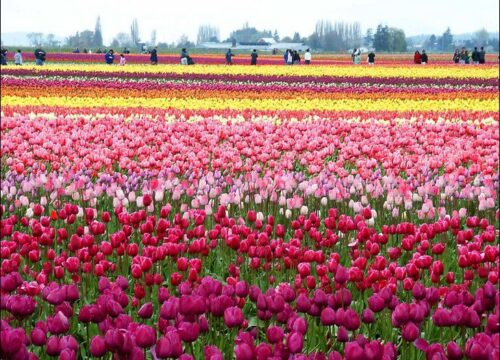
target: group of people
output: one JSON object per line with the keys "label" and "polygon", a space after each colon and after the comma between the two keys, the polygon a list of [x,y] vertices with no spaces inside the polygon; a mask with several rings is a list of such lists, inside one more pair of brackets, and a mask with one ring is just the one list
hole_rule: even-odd
{"label": "group of people", "polygon": [[[283,55],[285,64],[290,65],[296,64],[300,64],[301,60],[299,52],[295,50],[287,49]],[[235,55],[230,48],[228,49],[225,56],[226,65],[233,65],[232,59]],[[253,49],[250,55],[251,59],[250,65],[257,65],[258,54],[256,49]],[[311,49],[307,49],[304,54],[304,58],[305,64],[311,64],[312,56],[310,50]]]}
{"label": "group of people", "polygon": [[420,64],[424,65],[428,63],[428,56],[424,48],[421,53],[417,50],[415,51],[414,56],[414,63],[416,64]]}
{"label": "group of people", "polygon": [[[354,64],[360,64],[361,62],[361,50],[356,48],[354,48],[351,54],[351,59],[353,63]],[[375,63],[375,58],[376,56],[374,52],[372,50],[367,56],[367,63],[370,65],[374,65]]]}
{"label": "group of people", "polygon": [[301,60],[301,58],[299,53],[297,50],[287,49],[284,54],[284,60],[285,64],[290,65],[296,64],[300,64]]}
{"label": "group of people", "polygon": [[[17,65],[22,65],[23,63],[22,52],[19,48],[16,53],[14,55],[14,64]],[[7,55],[8,51],[2,45],[1,50],[1,55],[0,64],[3,65],[7,65]]]}
{"label": "group of people", "polygon": [[453,62],[456,64],[471,64],[471,60],[473,64],[485,64],[486,60],[486,53],[484,47],[480,47],[480,51],[476,46],[471,54],[463,46],[461,50],[455,49],[453,57]]}
{"label": "group of people", "polygon": [[[104,59],[106,64],[110,65],[114,64],[115,57],[113,48],[112,50],[111,48],[110,50],[106,52]],[[154,47],[150,52],[150,59],[151,65],[156,65],[158,64],[158,60],[157,47]],[[122,66],[126,65],[127,61],[125,55],[126,54],[130,53],[130,51],[126,52],[127,51],[122,51],[124,52],[120,53],[119,65]],[[126,47],[125,50],[127,50]]]}

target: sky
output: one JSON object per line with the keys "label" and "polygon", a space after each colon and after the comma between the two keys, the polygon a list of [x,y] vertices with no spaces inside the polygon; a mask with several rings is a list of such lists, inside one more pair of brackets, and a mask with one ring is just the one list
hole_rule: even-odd
{"label": "sky", "polygon": [[302,36],[308,36],[314,31],[315,23],[320,19],[349,22],[360,21],[363,31],[380,23],[402,28],[408,36],[422,34],[442,34],[449,25],[453,33],[473,32],[483,27],[492,32],[499,32],[499,0],[299,0],[112,0],[1,0],[1,32],[37,32],[50,33],[64,37],[86,29],[94,30],[97,15],[101,17],[102,30],[105,43],[110,43],[118,32],[129,32],[131,22],[134,18],[138,19],[141,40],[149,41],[152,30],[156,29],[158,42],[175,42],[185,33],[192,41],[196,39],[198,26],[202,24],[210,24],[220,28],[221,39],[226,39],[232,30],[240,28],[245,22],[258,29],[277,29],[281,37],[292,36],[294,31],[298,31]]}

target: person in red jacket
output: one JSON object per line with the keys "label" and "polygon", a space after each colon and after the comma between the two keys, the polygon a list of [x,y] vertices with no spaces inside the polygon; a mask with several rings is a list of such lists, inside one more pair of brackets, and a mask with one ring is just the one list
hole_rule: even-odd
{"label": "person in red jacket", "polygon": [[415,50],[414,59],[414,63],[416,64],[420,64],[422,63],[421,56],[420,52],[417,50],[416,52]]}

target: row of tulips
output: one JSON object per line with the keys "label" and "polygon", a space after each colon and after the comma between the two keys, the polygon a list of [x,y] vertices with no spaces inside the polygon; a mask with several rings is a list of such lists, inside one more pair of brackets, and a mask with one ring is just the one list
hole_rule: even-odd
{"label": "row of tulips", "polygon": [[493,67],[406,66],[395,63],[374,68],[346,66],[330,67],[158,66],[55,65],[1,69],[2,98],[0,212],[0,359],[90,358],[135,359],[277,360],[446,359],[496,359],[500,354],[500,313],[498,223],[499,162],[498,69]]}
{"label": "row of tulips", "polygon": [[[141,77],[148,74],[162,76],[171,74],[192,75],[221,75],[228,77],[241,75],[252,76],[265,76],[278,79],[290,77],[304,78],[308,80],[319,78],[362,78],[417,79],[427,78],[436,79],[456,79],[464,83],[468,83],[470,79],[492,80],[498,82],[499,71],[498,66],[476,67],[458,67],[450,71],[450,66],[434,66],[413,68],[409,66],[391,66],[369,67],[346,66],[334,67],[325,66],[305,67],[268,67],[232,66],[228,67],[216,65],[185,66],[171,65],[162,65],[147,67],[139,65],[121,66],[114,66],[98,64],[54,64],[50,66],[42,67],[32,65],[21,68],[2,67],[2,74],[22,73],[26,74],[41,73],[51,73],[55,74],[62,73],[84,73],[88,75],[101,73],[108,74],[124,74],[128,77]],[[254,80],[250,78],[246,80]]]}

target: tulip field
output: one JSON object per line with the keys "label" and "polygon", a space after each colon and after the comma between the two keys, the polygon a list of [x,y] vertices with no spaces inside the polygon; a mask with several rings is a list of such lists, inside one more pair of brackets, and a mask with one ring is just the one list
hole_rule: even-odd
{"label": "tulip field", "polygon": [[208,60],[195,66],[131,64],[123,66],[64,60],[44,65],[1,66],[1,108],[0,359],[124,359],[286,360],[496,359],[500,356],[499,213],[499,74],[498,63],[464,67],[442,61],[422,67],[388,57],[376,66],[354,65],[324,56],[318,64],[287,67],[268,55],[259,66],[217,64]]}

